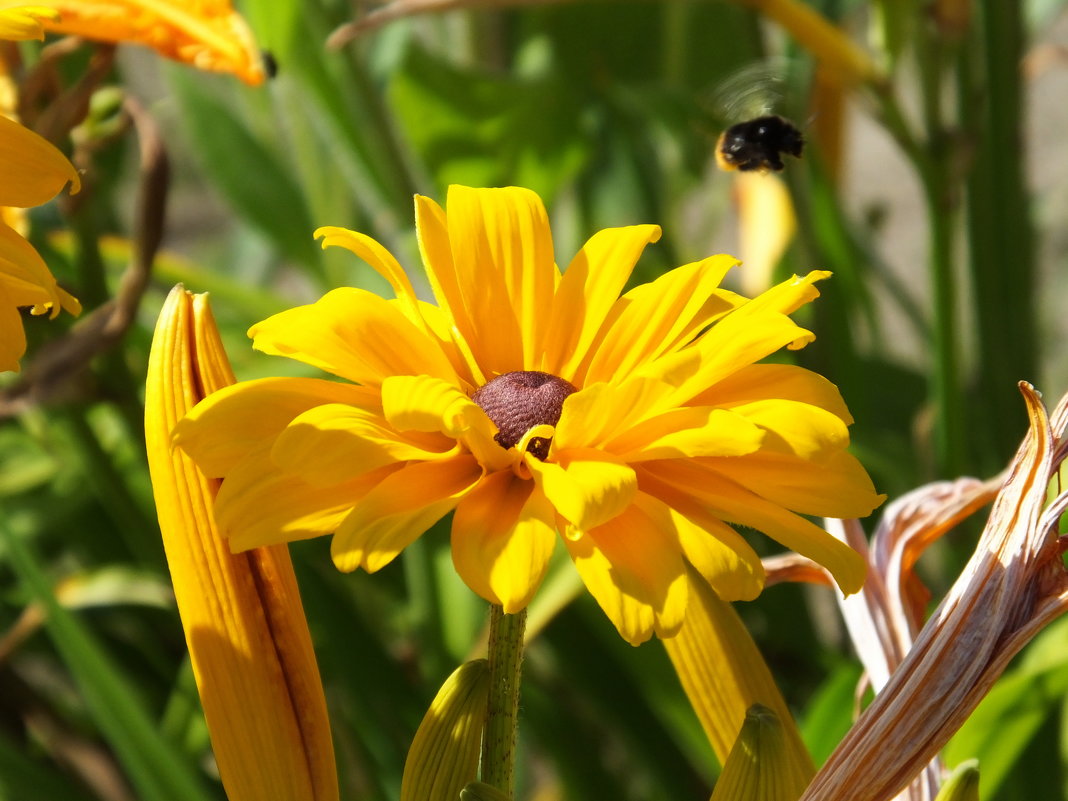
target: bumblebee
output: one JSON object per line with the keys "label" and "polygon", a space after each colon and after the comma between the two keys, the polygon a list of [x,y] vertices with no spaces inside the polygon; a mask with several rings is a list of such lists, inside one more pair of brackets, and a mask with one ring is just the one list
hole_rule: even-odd
{"label": "bumblebee", "polygon": [[765,172],[769,170],[780,171],[784,169],[783,154],[801,158],[804,142],[801,131],[790,121],[778,115],[766,115],[732,125],[721,134],[716,144],[715,155],[717,164],[722,170],[757,171]]}

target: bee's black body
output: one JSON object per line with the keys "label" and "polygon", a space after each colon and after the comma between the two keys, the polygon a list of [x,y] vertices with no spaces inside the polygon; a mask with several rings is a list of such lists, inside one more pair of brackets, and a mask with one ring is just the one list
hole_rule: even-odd
{"label": "bee's black body", "polygon": [[802,134],[795,125],[781,116],[767,115],[736,124],[727,129],[720,137],[716,147],[716,160],[721,169],[747,171],[783,171],[782,153],[801,158],[804,141]]}

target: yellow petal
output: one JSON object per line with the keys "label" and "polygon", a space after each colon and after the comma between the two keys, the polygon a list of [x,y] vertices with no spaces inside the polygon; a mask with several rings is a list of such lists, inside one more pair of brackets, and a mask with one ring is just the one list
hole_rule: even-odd
{"label": "yellow petal", "polygon": [[338,569],[348,572],[360,567],[369,572],[375,572],[390,562],[409,544],[455,507],[466,494],[475,487],[482,475],[482,471],[476,460],[467,453],[446,460],[411,463],[390,475],[366,495],[338,527],[331,544],[331,554]]}
{"label": "yellow petal", "polygon": [[840,452],[818,462],[811,462],[790,455],[762,452],[736,458],[702,460],[702,464],[779,506],[807,515],[842,518],[865,518],[885,500],[887,496],[876,493],[870,478],[860,463],[848,453]]}
{"label": "yellow petal", "polygon": [[44,28],[55,33],[72,34],[99,41],[136,43],[151,47],[161,55],[189,64],[199,69],[232,73],[250,85],[261,84],[266,77],[262,55],[244,19],[233,11],[228,0],[34,0],[34,5],[57,10],[60,16],[58,20],[44,22]]}
{"label": "yellow petal", "polygon": [[751,6],[783,27],[796,39],[799,44],[817,58],[821,66],[844,86],[851,86],[865,82],[875,82],[882,79],[880,71],[873,60],[838,27],[821,15],[819,11],[800,0],[738,0],[743,4]]}
{"label": "yellow petal", "polygon": [[489,694],[490,676],[487,660],[476,660],[466,663],[451,674],[435,696],[415,735],[405,763],[399,801],[457,801],[462,788],[477,777],[481,742]]}
{"label": "yellow petal", "polygon": [[362,497],[398,467],[389,465],[333,486],[323,487],[312,485],[295,475],[279,471],[270,458],[270,443],[266,443],[260,450],[254,451],[227,474],[218,495],[215,512],[224,536],[228,538],[230,548],[236,552],[258,546],[311,538],[332,533]]}
{"label": "yellow petal", "polygon": [[765,436],[764,431],[741,415],[728,410],[705,407],[687,407],[669,411],[641,422],[607,443],[605,448],[630,463],[654,459],[712,456],[732,457],[751,453],[760,448]]}
{"label": "yellow petal", "polygon": [[25,306],[47,304],[54,306],[58,314],[61,301],[55,279],[40,256],[28,241],[21,237],[12,229],[5,225],[0,224],[0,285],[5,287],[12,302],[19,306]]}
{"label": "yellow petal", "polygon": [[505,469],[511,465],[513,457],[494,440],[497,428],[478,405],[449,382],[427,376],[396,376],[385,379],[382,386],[382,402],[385,417],[394,428],[401,431],[440,432],[463,442],[483,466],[491,470]]}
{"label": "yellow petal", "polygon": [[744,305],[715,324],[692,345],[677,352],[668,354],[639,368],[634,375],[656,379],[675,389],[658,402],[658,408],[669,408],[682,405],[720,380],[791,343],[810,340],[815,337],[809,332],[797,326],[785,315],[773,312],[740,314],[745,309]]}
{"label": "yellow petal", "polygon": [[619,631],[620,635],[634,646],[644,642],[655,632],[664,639],[673,636],[682,624],[686,606],[688,584],[678,543],[674,537],[668,509],[651,497],[639,495],[627,509],[604,526],[593,528],[576,539],[565,537],[564,541],[587,588]]}
{"label": "yellow petal", "polygon": [[812,271],[803,277],[795,275],[756,297],[741,307],[739,316],[755,315],[770,311],[786,314],[791,314],[802,306],[819,297],[820,293],[814,286],[816,281],[825,280],[831,276],[830,271]]}
{"label": "yellow petal", "polygon": [[639,257],[647,244],[659,240],[662,230],[656,225],[639,225],[599,231],[590,238],[568,266],[555,293],[545,347],[540,369],[574,383],[579,365],[585,360],[589,349],[597,340],[603,324],[628,279]]}
{"label": "yellow petal", "polygon": [[416,432],[401,434],[392,428],[381,415],[344,404],[325,404],[311,409],[295,418],[275,440],[270,456],[273,463],[284,472],[293,474],[312,485],[326,487],[336,485],[382,467],[410,460],[429,460],[442,458],[455,447],[455,442],[443,436]]}
{"label": "yellow petal", "polygon": [[8,10],[0,10],[0,40],[16,41],[33,39],[44,40],[44,30],[42,26],[42,20],[57,21],[60,15],[55,10],[39,6],[20,5]]}
{"label": "yellow petal", "polygon": [[0,206],[30,207],[42,204],[50,200],[70,181],[72,192],[77,192],[80,187],[80,180],[77,170],[57,148],[40,136],[19,124],[0,115]]}
{"label": "yellow petal", "polygon": [[253,326],[249,331],[256,348],[266,353],[294,358],[360,384],[378,386],[387,377],[393,375],[430,375],[457,383],[455,372],[434,341],[402,314],[396,306],[372,293],[357,288],[339,288],[328,293],[316,303],[289,309]]}
{"label": "yellow petal", "polygon": [[342,403],[373,411],[378,405],[378,393],[372,390],[332,381],[308,378],[265,378],[237,384],[214,393],[200,403],[174,428],[174,444],[189,453],[206,474],[213,477],[225,476],[252,451],[273,439],[297,416],[319,404]]}
{"label": "yellow petal", "polygon": [[765,573],[760,558],[750,545],[731,527],[714,517],[691,507],[684,507],[693,517],[692,521],[680,511],[671,508],[671,517],[686,559],[722,599],[729,601],[746,601],[755,599],[764,588]]}
{"label": "yellow petal", "polygon": [[557,277],[548,219],[541,199],[529,190],[516,187],[497,189],[475,189],[459,186],[450,186],[446,206],[449,239],[469,330],[457,322],[483,368],[491,374],[500,374],[518,369],[535,369],[540,361]]}
{"label": "yellow petal", "polygon": [[716,255],[695,263],[676,268],[650,283],[641,285],[627,293],[614,307],[610,316],[610,327],[594,353],[583,381],[587,383],[623,380],[640,366],[685,344],[714,318],[733,308],[732,301],[718,295],[719,284],[729,269],[738,263],[732,256]]}
{"label": "yellow petal", "polygon": [[831,412],[848,425],[852,424],[853,420],[837,387],[819,374],[794,365],[780,364],[752,364],[719,381],[712,387],[692,399],[692,405],[712,405],[733,406],[752,401],[771,398],[789,400],[813,405]]}
{"label": "yellow petal", "polygon": [[560,420],[555,428],[554,447],[560,450],[601,447],[611,439],[626,431],[650,410],[655,413],[656,405],[660,400],[674,391],[673,387],[655,378],[630,378],[621,384],[598,383],[584,387],[566,398],[562,408]]}
{"label": "yellow petal", "polygon": [[154,495],[175,594],[219,770],[228,797],[233,801],[286,801],[297,797],[314,801],[337,801],[338,791],[326,705],[288,553],[282,546],[231,555],[215,528],[211,506],[218,483],[205,478],[187,456],[170,448],[170,429],[206,393],[233,379],[203,296],[195,300],[179,288],[172,291],[161,314],[150,353],[146,394],[146,441]]}
{"label": "yellow petal", "polygon": [[19,360],[26,350],[26,342],[22,319],[15,304],[8,300],[7,293],[4,286],[0,283],[0,372],[9,371],[19,372],[20,368]]}
{"label": "yellow petal", "polygon": [[[814,560],[829,570],[844,593],[851,594],[861,588],[866,572],[864,560],[853,550],[814,524],[694,461],[669,460],[645,464],[643,474],[656,481],[691,497],[694,503],[727,522],[741,524],[758,529],[790,549]],[[661,491],[657,489],[652,493],[661,497]]]}
{"label": "yellow petal", "polygon": [[637,488],[636,476],[633,469],[610,454],[594,450],[574,449],[555,454],[556,462],[543,462],[528,454],[525,461],[540,489],[560,514],[581,530],[585,531],[608,522],[622,512],[632,501]]}
{"label": "yellow petal", "polygon": [[784,725],[787,746],[799,764],[805,765],[807,776],[813,773],[811,762],[784,700],[754,642],[732,606],[719,598],[698,576],[691,580],[690,596],[685,620],[678,635],[662,641],[688,697],[718,758],[725,760],[740,731],[747,709],[755,702],[771,708]]}
{"label": "yellow petal", "polygon": [[849,444],[848,428],[839,417],[828,411],[805,403],[773,398],[753,401],[732,406],[731,411],[764,430],[765,434],[761,450],[791,455],[807,460],[820,461],[844,450]]}
{"label": "yellow petal", "polygon": [[321,244],[324,249],[333,246],[343,247],[361,258],[387,280],[407,311],[412,322],[421,322],[421,316],[415,291],[404,270],[390,252],[374,239],[364,234],[338,227],[322,227],[313,232],[316,239],[322,238]]}
{"label": "yellow petal", "polygon": [[532,481],[519,479],[509,470],[488,475],[456,508],[452,528],[452,556],[457,571],[471,589],[490,602],[502,606],[505,614],[513,614],[527,606],[545,576],[556,539],[554,510]]}

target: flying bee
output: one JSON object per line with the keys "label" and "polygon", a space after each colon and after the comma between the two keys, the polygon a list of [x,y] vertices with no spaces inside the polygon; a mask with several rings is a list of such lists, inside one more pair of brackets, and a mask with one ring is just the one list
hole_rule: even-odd
{"label": "flying bee", "polygon": [[798,127],[775,110],[784,103],[788,61],[784,59],[772,59],[743,68],[724,81],[716,90],[713,101],[723,120],[732,123],[719,135],[714,152],[717,166],[724,171],[780,171],[784,169],[783,155],[801,158],[804,146],[804,137]]}
{"label": "flying bee", "polygon": [[783,153],[800,159],[803,150],[804,140],[802,133],[792,122],[778,115],[767,115],[732,125],[721,134],[716,144],[715,155],[717,164],[722,170],[759,171],[765,172],[769,170],[779,171],[784,170]]}

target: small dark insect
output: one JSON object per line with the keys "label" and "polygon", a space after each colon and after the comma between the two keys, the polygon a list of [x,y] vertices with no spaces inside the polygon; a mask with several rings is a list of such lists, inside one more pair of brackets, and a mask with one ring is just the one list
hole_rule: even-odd
{"label": "small dark insect", "polygon": [[792,123],[779,115],[766,115],[733,125],[721,134],[716,144],[715,155],[718,166],[723,170],[758,171],[780,171],[784,169],[782,153],[801,158],[804,141],[801,131]]}
{"label": "small dark insect", "polygon": [[278,64],[276,59],[270,51],[264,50],[261,53],[261,57],[264,70],[268,79],[272,79],[276,77],[278,72]]}

